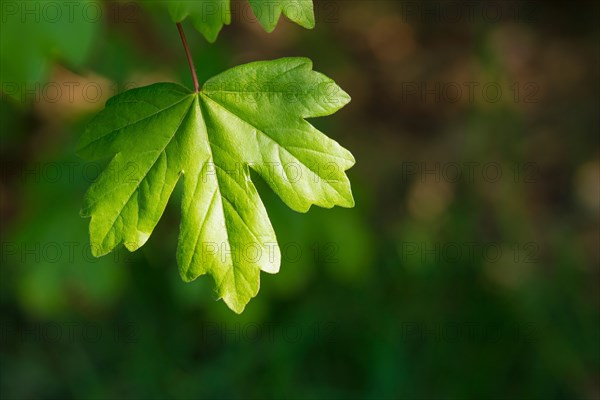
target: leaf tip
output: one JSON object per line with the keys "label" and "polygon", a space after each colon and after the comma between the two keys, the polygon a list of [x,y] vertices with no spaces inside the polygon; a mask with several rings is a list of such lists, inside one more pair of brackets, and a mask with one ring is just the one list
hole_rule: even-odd
{"label": "leaf tip", "polygon": [[248,303],[249,302],[243,302],[236,298],[232,298],[235,296],[233,296],[226,295],[221,297],[221,298],[227,306],[230,309],[237,314],[240,315],[243,313]]}
{"label": "leaf tip", "polygon": [[183,255],[178,250],[177,261],[179,272],[180,277],[184,283],[190,283],[196,279],[199,275],[192,272],[191,267],[182,259]]}
{"label": "leaf tip", "polygon": [[314,29],[316,25],[314,15],[306,21],[301,24],[301,26],[307,29],[311,29],[310,30]]}
{"label": "leaf tip", "polygon": [[343,205],[342,206],[342,207],[347,208],[354,208],[356,205],[356,203],[353,195],[351,191],[350,194],[347,200],[347,203]]}
{"label": "leaf tip", "polygon": [[90,245],[91,252],[93,257],[95,258],[99,258],[109,253],[111,251],[103,249],[101,245],[91,242]]}

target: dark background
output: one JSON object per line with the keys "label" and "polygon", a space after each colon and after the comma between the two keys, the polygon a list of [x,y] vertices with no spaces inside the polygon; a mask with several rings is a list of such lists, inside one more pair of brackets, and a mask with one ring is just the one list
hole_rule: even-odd
{"label": "dark background", "polygon": [[[205,276],[188,285],[179,279],[175,258],[180,211],[176,196],[147,244],[134,254],[121,250],[97,260],[89,253],[88,221],[78,216],[84,193],[102,166],[77,159],[73,149],[87,122],[112,94],[163,80],[192,85],[176,27],[165,12],[147,11],[130,2],[102,2],[103,15],[93,25],[89,40],[63,21],[74,54],[50,53],[45,71],[24,82],[3,82],[0,119],[2,141],[0,327],[0,396],[8,398],[243,398],[600,399],[599,209],[600,203],[598,6],[596,2],[432,1],[316,1],[317,26],[309,31],[283,19],[274,33],[268,34],[242,10],[246,3],[234,2],[234,20],[211,46],[188,22],[185,28],[201,81],[240,63],[289,56],[310,56],[316,69],[335,79],[354,99],[338,114],[312,122],[355,154],[358,163],[349,173],[357,204],[354,209],[311,210],[306,216],[292,212],[256,177],[284,255],[279,275],[261,274],[261,290],[239,317],[214,299],[212,280]],[[2,68],[12,62],[28,71],[38,62],[28,26],[2,41]]]}

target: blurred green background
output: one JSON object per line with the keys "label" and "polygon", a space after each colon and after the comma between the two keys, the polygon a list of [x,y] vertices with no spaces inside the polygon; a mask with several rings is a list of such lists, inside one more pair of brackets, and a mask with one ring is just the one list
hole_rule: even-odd
{"label": "blurred green background", "polygon": [[103,165],[79,160],[73,152],[87,120],[115,93],[163,80],[192,85],[177,29],[165,12],[140,8],[135,2],[80,2],[72,19],[47,7],[64,7],[57,2],[18,2],[2,1],[1,70],[1,159],[0,394],[1,398],[223,398],[600,399],[600,258],[599,47],[597,2],[315,1],[317,28],[308,31],[283,19],[274,33],[267,35],[250,15],[245,2],[234,1],[232,25],[224,28],[215,45],[208,44],[188,22],[184,26],[201,81],[240,63],[289,56],[310,56],[318,70],[335,79],[354,98],[351,104],[334,116],[311,122],[353,152],[358,163],[349,173],[357,204],[355,209],[312,210],[304,216],[291,211],[256,177],[257,185],[276,230],[284,257],[279,275],[261,274],[261,291],[239,317],[214,300],[212,279],[203,277],[188,285],[179,279],[175,258],[180,213],[178,199],[174,197],[149,242],[135,254],[121,250],[97,260],[89,254],[88,221],[78,216],[84,193]]}

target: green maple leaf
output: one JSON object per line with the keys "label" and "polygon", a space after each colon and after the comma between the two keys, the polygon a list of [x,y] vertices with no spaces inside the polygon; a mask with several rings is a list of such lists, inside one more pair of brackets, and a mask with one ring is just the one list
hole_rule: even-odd
{"label": "green maple leaf", "polygon": [[182,21],[189,17],[194,27],[210,42],[215,42],[223,26],[231,24],[231,19],[230,0],[192,0],[174,1],[170,0],[164,4],[168,10],[172,21],[177,23]]}
{"label": "green maple leaf", "polygon": [[[159,1],[143,0],[150,6],[158,5],[166,8],[169,12],[172,21],[176,23],[183,22],[186,18],[190,19],[194,27],[210,42],[215,42],[223,26],[231,24],[231,9],[230,0],[179,0]],[[313,4],[313,0],[248,0],[256,18],[267,32],[273,32],[282,13],[292,21],[306,28],[311,29],[315,27],[315,20]],[[242,17],[247,17],[245,13],[241,12]]]}
{"label": "green maple leaf", "polygon": [[267,32],[272,32],[276,26],[282,13],[292,21],[300,25],[305,28],[310,29],[314,28],[315,22],[313,4],[313,0],[248,0],[256,17]]}
{"label": "green maple leaf", "polygon": [[162,214],[178,180],[183,180],[182,217],[177,255],[181,277],[190,282],[203,274],[211,274],[217,286],[217,293],[231,309],[240,313],[251,298],[258,294],[260,270],[270,273],[278,272],[281,258],[275,234],[266,211],[250,178],[250,168],[259,174],[291,209],[304,213],[313,205],[329,208],[335,206],[354,207],[349,180],[344,172],[356,163],[351,153],[316,129],[304,119],[331,115],[349,102],[351,98],[329,78],[312,70],[312,61],[304,58],[286,58],[278,60],[252,63],[233,68],[209,80],[198,94],[176,84],[162,83],[128,91],[109,100],[104,110],[91,121],[80,142],[79,153],[89,159],[112,158],[105,170],[86,193],[82,215],[91,218],[90,233],[93,255],[102,256],[122,243],[132,252],[147,241]]}

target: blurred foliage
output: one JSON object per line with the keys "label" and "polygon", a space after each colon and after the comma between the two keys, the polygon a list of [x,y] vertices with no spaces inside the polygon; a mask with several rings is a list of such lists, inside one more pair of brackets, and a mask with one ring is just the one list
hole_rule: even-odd
{"label": "blurred foliage", "polygon": [[4,2],[0,10],[0,47],[2,51],[0,57],[0,78],[3,92],[13,96],[18,100],[22,100],[19,89],[24,85],[31,87],[45,81],[54,60],[59,60],[74,68],[80,67],[89,55],[102,22],[102,9],[100,3],[92,0],[81,0],[77,2],[13,1]]}
{"label": "blurred foliage", "polygon": [[[88,30],[99,32],[82,64],[65,53],[59,55],[20,45],[2,20],[1,59],[18,59],[29,79],[65,87],[65,82],[77,82],[72,96],[28,93],[25,104],[3,95],[0,110],[2,247],[0,277],[0,391],[2,398],[484,398],[594,399],[600,397],[600,311],[599,274],[600,160],[598,136],[598,3],[502,2],[502,19],[482,18],[488,1],[469,6],[460,20],[436,16],[436,10],[451,10],[460,2],[316,1],[316,28],[309,32],[285,20],[269,35],[254,21],[234,13],[232,25],[224,28],[216,44],[211,45],[184,23],[201,80],[239,63],[285,56],[307,56],[352,95],[353,103],[334,117],[312,122],[354,152],[358,165],[349,173],[357,203],[356,209],[312,210],[305,216],[290,211],[264,184],[256,184],[271,217],[284,255],[279,275],[262,275],[261,293],[239,317],[214,300],[209,277],[185,285],[178,277],[175,256],[179,218],[179,199],[173,199],[150,241],[134,255],[121,251],[97,260],[88,256],[87,221],[77,216],[85,189],[103,167],[76,159],[73,149],[85,123],[115,92],[159,81],[191,82],[178,34],[168,16],[150,15],[133,3],[105,1],[102,22]],[[437,97],[436,83],[498,83],[505,95],[493,102],[476,90],[472,102],[466,94],[453,101]],[[422,172],[437,165],[475,165],[473,178],[446,179]],[[482,178],[483,165],[499,164],[504,175],[496,181]],[[79,53],[88,44],[88,35],[65,35]],[[53,63],[44,81],[36,72],[41,58]],[[421,83],[434,94],[419,94]],[[434,7],[427,14],[419,3]]]}

